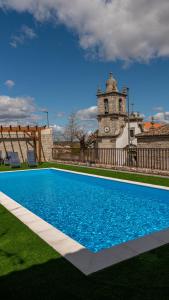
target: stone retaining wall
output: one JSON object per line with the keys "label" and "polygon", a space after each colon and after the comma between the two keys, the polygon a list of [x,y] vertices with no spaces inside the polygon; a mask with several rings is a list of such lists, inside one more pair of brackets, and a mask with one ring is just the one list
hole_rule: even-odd
{"label": "stone retaining wall", "polygon": [[111,165],[103,164],[98,164],[86,163],[71,161],[73,162],[69,161],[54,160],[52,161],[58,163],[63,164],[72,165],[88,167],[99,168],[113,170],[130,172],[143,174],[148,175],[154,175],[165,176],[169,176],[169,171],[166,171],[155,169],[138,168],[134,167],[116,167]]}
{"label": "stone retaining wall", "polygon": [[145,136],[137,137],[137,147],[140,148],[169,148],[169,136],[160,136],[157,135],[153,136]]}

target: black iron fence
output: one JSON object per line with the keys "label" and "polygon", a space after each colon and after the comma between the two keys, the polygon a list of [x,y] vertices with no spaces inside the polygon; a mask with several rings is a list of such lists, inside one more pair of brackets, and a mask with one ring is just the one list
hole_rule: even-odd
{"label": "black iron fence", "polygon": [[77,148],[53,148],[52,151],[53,159],[55,160],[68,161],[88,163],[95,164],[99,164],[108,165],[116,167],[130,167],[151,169],[164,170],[169,170],[169,148],[132,148],[128,149],[114,148],[105,148],[89,149],[81,150]]}

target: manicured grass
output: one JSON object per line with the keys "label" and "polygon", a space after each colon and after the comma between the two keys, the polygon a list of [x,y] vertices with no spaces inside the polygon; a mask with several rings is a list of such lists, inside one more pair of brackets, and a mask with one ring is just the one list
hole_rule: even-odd
{"label": "manicured grass", "polygon": [[[37,167],[42,168],[47,168],[54,167],[62,169],[65,169],[78,172],[83,172],[85,173],[98,175],[102,176],[128,180],[135,181],[152,184],[165,186],[169,186],[169,178],[165,177],[155,176],[145,175],[127,172],[122,172],[111,170],[105,170],[97,168],[98,169],[93,168],[83,167],[71,165],[60,164],[52,162],[44,162],[46,163],[42,163]],[[4,165],[0,166],[0,171],[11,171],[11,168],[8,166],[2,166]],[[29,169],[26,164],[22,164],[21,168],[18,169]]]}
{"label": "manicured grass", "polygon": [[[96,273],[89,276],[84,275],[46,244],[23,224],[0,205],[0,297],[2,300],[9,299],[15,299],[19,300],[26,299],[76,299],[88,300],[103,299],[128,299],[132,300],[147,299],[157,300],[162,299],[169,299],[169,245],[164,246]],[[169,186],[169,179],[157,177],[140,175],[103,170],[61,165],[53,163],[44,163],[40,167],[55,167],[88,173],[92,173],[104,176],[120,178],[164,185]],[[10,170],[10,167],[0,167],[1,170]],[[23,164],[22,169],[27,168]]]}
{"label": "manicured grass", "polygon": [[37,264],[46,262],[50,259],[59,257],[59,255],[54,251],[44,242],[24,225],[14,217],[2,206],[0,206],[0,225],[1,223],[0,230],[0,272],[1,276],[9,273],[15,271],[19,271],[30,267]]}
{"label": "manicured grass", "polygon": [[131,180],[132,181],[136,181],[158,185],[169,186],[169,178],[166,178],[158,176],[159,177],[153,176],[148,176],[140,174],[131,173],[114,171],[112,170],[107,170],[91,168],[75,166],[68,165],[54,164],[54,167],[57,167],[61,169],[65,169],[74,171],[81,172],[103,176],[121,179]]}
{"label": "manicured grass", "polygon": [[164,246],[155,250],[121,263],[89,276],[84,275],[47,245],[18,220],[0,205],[0,296],[2,300],[9,299],[25,299],[77,299],[81,300],[112,299],[128,299],[132,300],[149,299],[157,300],[162,299],[169,299],[169,278],[168,274],[169,264],[169,246]]}

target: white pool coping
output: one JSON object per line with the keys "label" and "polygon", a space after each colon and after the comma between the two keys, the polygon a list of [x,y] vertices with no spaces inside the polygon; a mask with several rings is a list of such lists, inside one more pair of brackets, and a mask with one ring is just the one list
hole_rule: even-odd
{"label": "white pool coping", "polygon": [[[89,250],[68,236],[33,213],[0,191],[0,204],[1,204],[42,239],[77,268],[86,275],[88,275],[100,270],[136,256],[140,254],[169,243],[169,229],[162,230],[142,237],[135,240],[131,240],[127,242],[99,251],[101,252],[94,253]],[[169,190],[169,187],[160,186],[131,181],[112,178],[79,172],[72,171],[55,168],[48,168],[48,169],[52,169],[77,174],[105,179],[115,181],[123,182],[138,185],[165,190]],[[19,172],[32,171],[32,169],[29,170],[6,171],[9,172]],[[43,170],[47,168],[33,169],[35,171]],[[5,171],[1,173],[7,173]]]}

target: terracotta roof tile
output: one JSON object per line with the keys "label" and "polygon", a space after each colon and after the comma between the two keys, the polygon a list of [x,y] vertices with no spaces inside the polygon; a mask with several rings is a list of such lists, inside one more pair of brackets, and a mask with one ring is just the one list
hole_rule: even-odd
{"label": "terracotta roof tile", "polygon": [[150,131],[145,131],[137,135],[138,137],[145,136],[167,136],[165,135],[169,136],[169,124],[164,124],[166,125],[163,125],[159,127],[155,128],[157,127],[151,126],[152,127],[148,130]]}
{"label": "terracotta roof tile", "polygon": [[[144,126],[143,124],[144,130],[149,130],[152,126],[152,122],[144,122]],[[158,123],[154,123],[153,127],[154,125],[154,128],[158,128],[162,126],[162,124]]]}

